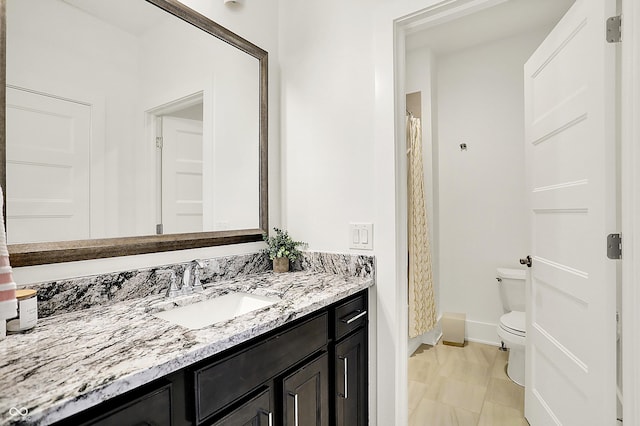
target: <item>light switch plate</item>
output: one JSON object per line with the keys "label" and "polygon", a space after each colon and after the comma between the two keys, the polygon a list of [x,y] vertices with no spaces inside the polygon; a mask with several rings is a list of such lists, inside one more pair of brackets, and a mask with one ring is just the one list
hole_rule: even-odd
{"label": "light switch plate", "polygon": [[352,249],[367,250],[373,250],[373,223],[349,223],[349,239],[350,243],[349,247]]}

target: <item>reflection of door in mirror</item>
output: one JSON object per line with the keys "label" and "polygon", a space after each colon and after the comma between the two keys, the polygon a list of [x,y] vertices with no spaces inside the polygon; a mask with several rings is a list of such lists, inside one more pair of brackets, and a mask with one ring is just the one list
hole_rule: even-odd
{"label": "reflection of door in mirror", "polygon": [[90,237],[90,199],[89,195],[90,175],[89,155],[91,135],[91,107],[83,103],[8,86],[6,103],[7,137],[7,212],[8,243],[17,243],[85,239]]}
{"label": "reflection of door in mirror", "polygon": [[158,117],[158,124],[156,128],[161,131],[161,135],[156,135],[158,148],[161,152],[161,176],[160,203],[161,207],[158,224],[161,224],[157,233],[174,233],[203,232],[203,199],[204,195],[203,174],[203,142],[202,103],[167,115]]}

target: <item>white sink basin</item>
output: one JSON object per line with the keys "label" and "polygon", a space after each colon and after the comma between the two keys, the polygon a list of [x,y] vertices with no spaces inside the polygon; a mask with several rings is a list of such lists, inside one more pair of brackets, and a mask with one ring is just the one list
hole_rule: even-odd
{"label": "white sink basin", "polygon": [[211,299],[171,309],[153,314],[155,316],[181,326],[191,329],[198,329],[223,321],[229,320],[255,310],[269,306],[279,301],[278,298],[257,295],[239,292],[235,292]]}

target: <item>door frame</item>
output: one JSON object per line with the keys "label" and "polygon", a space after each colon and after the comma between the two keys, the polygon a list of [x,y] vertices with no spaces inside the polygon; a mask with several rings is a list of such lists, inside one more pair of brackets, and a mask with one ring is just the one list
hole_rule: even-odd
{"label": "door frame", "polygon": [[[375,118],[375,155],[381,157],[389,154],[386,144],[390,135],[394,138],[392,165],[388,160],[376,182],[396,203],[391,211],[378,204],[378,221],[387,225],[388,242],[393,244],[394,252],[386,251],[377,254],[379,266],[383,260],[393,262],[393,268],[379,267],[378,279],[391,280],[402,285],[395,285],[392,293],[385,287],[379,286],[377,296],[378,310],[387,308],[392,318],[377,317],[378,334],[383,326],[388,329],[390,319],[396,334],[394,351],[390,353],[378,335],[377,373],[381,376],[377,380],[376,421],[381,424],[392,416],[397,424],[408,424],[408,362],[407,319],[408,313],[406,284],[409,280],[405,270],[407,233],[406,226],[401,225],[406,222],[406,178],[405,139],[403,122],[405,113],[405,32],[408,28],[426,24],[434,25],[467,15],[498,4],[505,0],[425,0],[422,8],[388,5],[377,10],[373,40],[379,42],[375,54],[376,93]],[[634,287],[640,280],[640,179],[640,149],[635,142],[640,140],[640,123],[634,123],[633,118],[640,116],[640,4],[634,4],[634,0],[621,0],[624,19],[622,37],[621,93],[631,93],[622,102],[620,114],[621,150],[621,227],[624,234],[624,260],[622,264],[622,299],[623,347],[622,362],[625,380],[623,384],[623,418],[626,424],[634,424],[640,421],[640,404],[634,404],[640,397],[640,366],[635,363],[640,356],[640,312],[635,312],[633,307],[640,307],[640,290]],[[384,402],[383,387],[385,378],[392,379],[395,390],[395,400],[392,408]],[[395,357],[395,368],[390,378],[378,367]],[[383,181],[391,172],[394,176],[393,186]],[[393,102],[393,123],[387,117]],[[393,23],[391,31],[386,26],[390,17]],[[381,204],[390,198],[381,197]],[[381,300],[388,296],[393,296],[387,301]]]}
{"label": "door frame", "polygon": [[636,362],[640,357],[640,312],[636,308],[640,307],[640,290],[636,287],[640,280],[640,183],[640,124],[635,120],[640,114],[640,4],[635,0],[622,0],[622,13],[623,19],[621,53],[621,93],[629,95],[621,98],[621,230],[623,237],[622,286],[622,338],[624,343],[622,352],[623,384],[623,424],[640,424],[640,404],[634,403],[640,399],[640,365]]}
{"label": "door frame", "polygon": [[[149,184],[149,190],[144,192],[150,197],[140,207],[146,212],[145,217],[155,217],[153,227],[162,223],[162,150],[157,149],[156,142],[156,137],[162,134],[162,116],[190,107],[199,103],[205,103],[205,90],[201,90],[166,102],[160,105],[149,108],[145,110],[144,115],[146,148],[142,158],[153,160],[147,162],[151,165],[145,174]],[[156,230],[147,229],[151,235],[156,234]],[[203,131],[205,125],[203,117]]]}

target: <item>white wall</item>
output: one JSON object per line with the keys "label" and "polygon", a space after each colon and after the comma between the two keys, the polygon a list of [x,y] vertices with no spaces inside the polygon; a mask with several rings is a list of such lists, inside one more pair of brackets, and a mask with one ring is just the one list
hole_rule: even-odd
{"label": "white wall", "polygon": [[283,206],[283,222],[292,235],[308,242],[313,250],[349,252],[348,222],[373,222],[373,198],[376,192],[371,180],[374,169],[372,148],[373,130],[371,126],[374,97],[374,77],[370,59],[372,44],[370,24],[362,15],[371,14],[365,1],[340,2],[335,0],[306,2],[293,1],[281,1],[281,47],[282,91],[283,191],[286,195]]}
{"label": "white wall", "polygon": [[[211,2],[207,0],[184,0],[185,4],[254,43],[269,52],[269,218],[271,226],[278,226],[280,222],[280,162],[279,129],[280,118],[279,109],[279,80],[278,12],[277,0],[262,0],[258,2],[249,2],[229,7],[222,2]],[[245,244],[217,247],[108,259],[18,268],[14,269],[14,278],[18,284],[26,284],[34,282],[115,271],[126,269],[186,261],[192,259],[254,252],[263,247],[262,243]],[[102,56],[106,50],[102,49],[95,52]],[[113,159],[120,165],[120,158]]]}
{"label": "white wall", "polygon": [[[467,339],[497,344],[496,324],[503,312],[494,270],[498,267],[521,268],[517,260],[526,255],[528,247],[524,165],[523,64],[543,39],[547,31],[541,30],[440,56],[437,64],[437,90],[439,194],[439,232],[440,300],[442,312],[458,312],[467,314]],[[459,143],[467,143],[468,151],[461,151]]]}

